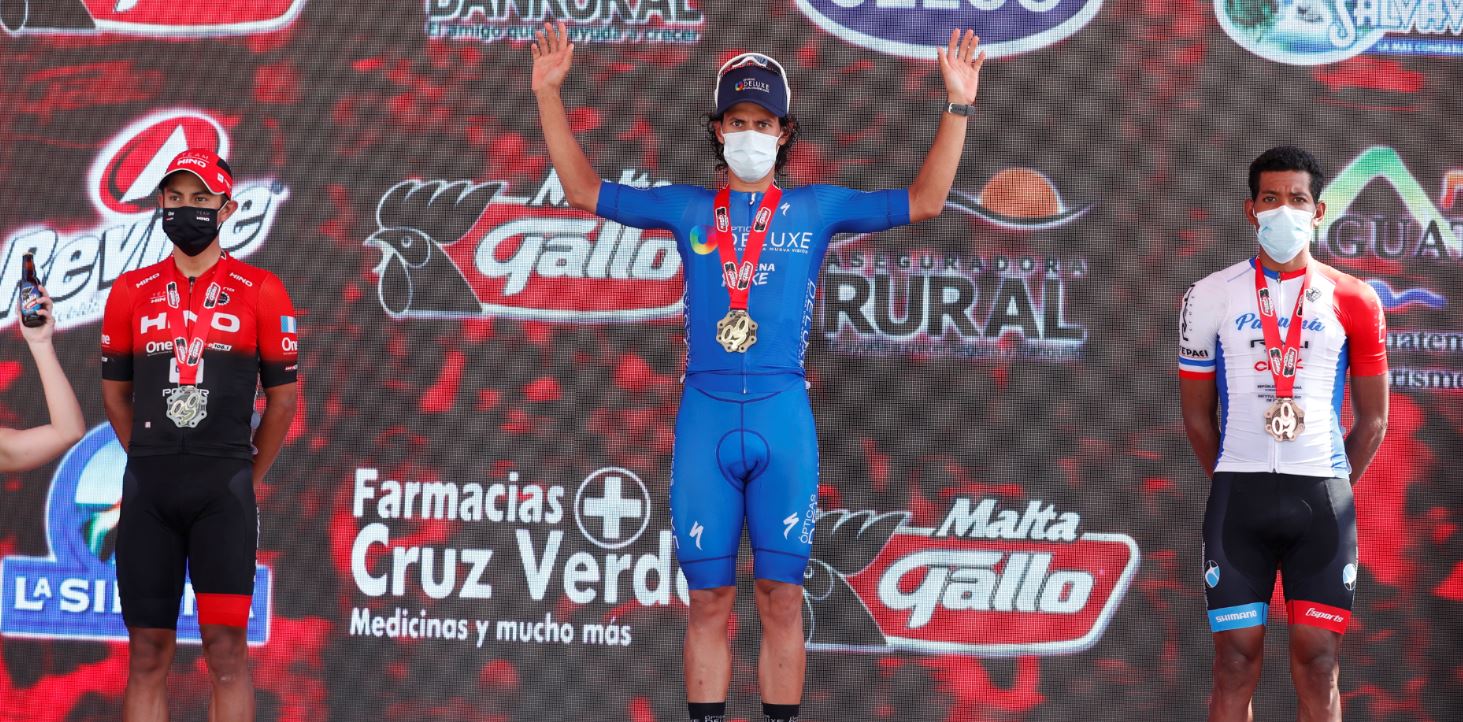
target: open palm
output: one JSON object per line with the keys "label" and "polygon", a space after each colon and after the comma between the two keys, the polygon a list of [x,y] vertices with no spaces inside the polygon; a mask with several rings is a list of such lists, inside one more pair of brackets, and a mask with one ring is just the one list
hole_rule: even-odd
{"label": "open palm", "polygon": [[562,21],[556,26],[546,22],[543,29],[535,32],[535,39],[530,47],[533,63],[531,87],[534,92],[546,90],[557,91],[561,86],[572,64],[574,45],[569,42],[565,25]]}
{"label": "open palm", "polygon": [[978,91],[979,75],[986,57],[985,51],[978,51],[979,39],[972,30],[967,29],[962,39],[959,28],[952,30],[947,48],[940,48],[937,52],[942,77],[951,103],[970,104],[974,102]]}

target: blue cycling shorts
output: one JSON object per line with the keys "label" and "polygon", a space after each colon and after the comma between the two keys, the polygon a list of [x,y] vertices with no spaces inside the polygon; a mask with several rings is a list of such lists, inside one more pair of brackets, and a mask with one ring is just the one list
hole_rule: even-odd
{"label": "blue cycling shorts", "polygon": [[671,477],[670,502],[679,562],[692,590],[735,585],[736,560],[744,522],[750,537],[756,578],[801,585],[811,552],[818,497],[818,462],[816,432],[803,376],[795,374],[760,376],[702,374],[688,375],[677,419]]}

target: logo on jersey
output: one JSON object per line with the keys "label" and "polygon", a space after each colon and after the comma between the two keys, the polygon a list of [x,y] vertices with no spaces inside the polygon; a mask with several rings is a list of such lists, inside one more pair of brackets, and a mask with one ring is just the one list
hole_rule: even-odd
{"label": "logo on jersey", "polygon": [[1275,62],[1294,65],[1316,65],[1338,62],[1367,52],[1389,55],[1436,55],[1455,56],[1463,51],[1463,5],[1456,2],[1421,2],[1411,0],[1214,0],[1214,11],[1222,28],[1239,45],[1255,55]]}
{"label": "logo on jersey", "polygon": [[566,22],[570,41],[576,43],[696,44],[701,40],[704,17],[688,0],[627,2],[623,0],[580,0],[551,6],[528,3],[475,0],[425,0],[426,20],[425,31],[428,38],[464,40],[484,42],[531,40],[536,30],[540,30],[546,13],[551,12]]}
{"label": "logo on jersey", "polygon": [[[25,252],[35,253],[38,274],[53,299],[58,328],[64,329],[100,320],[111,286],[121,274],[159,262],[168,256],[173,246],[162,231],[156,191],[165,169],[176,154],[191,147],[202,147],[222,153],[229,152],[228,137],[217,120],[199,111],[174,109],[142,117],[107,140],[87,174],[87,191],[101,220],[93,226],[76,229],[73,222],[53,221],[25,226],[5,234],[0,251],[0,323],[0,329],[14,322],[15,290]],[[221,247],[239,259],[251,255],[265,243],[288,192],[279,182],[268,178],[238,181],[232,197],[240,207],[220,228]]]}
{"label": "logo on jersey", "polygon": [[[383,254],[375,269],[378,298],[384,310],[395,318],[471,318],[494,317],[573,322],[595,321],[624,322],[676,316],[681,308],[680,260],[671,233],[630,228],[568,207],[564,189],[553,172],[529,197],[512,196],[506,182],[434,181],[405,180],[393,186],[381,197],[376,210],[377,230],[363,241]],[[642,188],[651,186],[649,177],[627,169],[619,181]]]}
{"label": "logo on jersey", "polygon": [[1219,583],[1221,575],[1220,567],[1217,562],[1210,560],[1207,563],[1204,578],[1206,585],[1210,588],[1216,588]]}
{"label": "logo on jersey", "polygon": [[1074,35],[1098,15],[1103,0],[1009,0],[1002,2],[888,2],[884,0],[797,0],[798,9],[823,30],[853,44],[890,55],[914,58],[935,59],[936,49],[947,46],[951,27],[974,28],[988,57],[1003,57],[1040,49]]}
{"label": "logo on jersey", "polygon": [[273,31],[288,26],[303,8],[306,0],[260,0],[244,3],[219,0],[201,0],[189,3],[183,12],[174,0],[19,0],[0,4],[0,26],[12,34],[72,35],[110,33],[150,36],[214,36],[247,34]]}
{"label": "logo on jersey", "polygon": [[[52,480],[47,505],[46,528],[50,557],[9,556],[0,561],[0,634],[16,636],[105,640],[127,640],[117,589],[114,557],[126,456],[108,423],[94,428],[63,457]],[[272,576],[270,568],[257,564],[252,610],[247,629],[248,642],[259,645],[269,640]],[[190,584],[185,591],[178,627],[180,643],[198,643],[199,635],[196,601]]]}
{"label": "logo on jersey", "polygon": [[805,627],[810,648],[839,651],[907,650],[938,654],[961,653],[977,655],[1064,654],[1086,650],[1102,636],[1139,566],[1140,553],[1134,540],[1125,535],[1080,531],[1081,516],[1033,499],[1023,507],[1007,508],[997,499],[957,499],[938,528],[908,527],[909,513],[836,510],[818,514],[814,556],[805,577]]}
{"label": "logo on jersey", "polygon": [[960,212],[957,234],[968,234],[964,250],[947,240],[932,250],[917,248],[891,253],[865,235],[842,241],[829,252],[819,316],[825,338],[833,351],[869,356],[909,355],[922,357],[1003,358],[1067,361],[1078,359],[1087,342],[1086,327],[1072,320],[1067,301],[1070,287],[1088,279],[1087,259],[1068,250],[1089,242],[1081,236],[1092,204],[1067,204],[1048,176],[1031,168],[1007,168],[993,175],[977,193],[953,191],[946,207]]}

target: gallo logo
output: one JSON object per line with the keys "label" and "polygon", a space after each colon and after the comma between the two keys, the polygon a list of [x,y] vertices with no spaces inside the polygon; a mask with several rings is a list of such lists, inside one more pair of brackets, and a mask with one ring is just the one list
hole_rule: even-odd
{"label": "gallo logo", "polygon": [[831,511],[819,515],[814,536],[817,547],[805,579],[805,620],[809,648],[838,651],[884,651],[907,650],[939,654],[958,653],[977,655],[1064,654],[1083,651],[1099,641],[1139,566],[1140,554],[1135,541],[1126,535],[1079,532],[1080,516],[1031,499],[1023,510],[1001,508],[997,500],[959,498],[937,529],[906,527],[907,512]]}
{"label": "gallo logo", "polygon": [[[122,640],[128,637],[122,617],[113,557],[119,518],[126,456],[108,424],[94,428],[64,456],[53,478],[48,498],[46,525],[51,557],[7,557],[0,561],[0,634],[13,636],[110,640]],[[252,644],[268,642],[272,580],[270,568],[256,565],[255,589],[246,637]],[[195,597],[190,583],[185,589],[178,629],[180,642],[196,643],[199,633]]]}
{"label": "gallo logo", "polygon": [[[378,297],[385,311],[394,317],[425,318],[500,317],[554,321],[631,321],[679,315],[681,306],[680,258],[669,232],[633,229],[568,207],[557,175],[551,173],[532,198],[510,196],[503,182],[402,181],[387,191],[377,205],[378,230],[363,242],[382,251],[382,260],[373,270],[378,276]],[[644,188],[651,186],[647,177],[626,169],[619,182]]]}
{"label": "gallo logo", "polygon": [[482,0],[425,0],[426,33],[429,38],[474,40],[485,42],[504,40],[530,40],[548,13],[567,22],[569,38],[572,42],[622,42],[690,44],[700,41],[704,17],[688,0],[578,0],[556,3],[486,1]]}
{"label": "gallo logo", "polygon": [[1316,258],[1359,275],[1373,288],[1388,316],[1386,338],[1392,387],[1418,390],[1463,389],[1463,376],[1454,360],[1463,349],[1463,328],[1449,308],[1448,289],[1457,264],[1463,257],[1463,168],[1442,172],[1436,204],[1396,151],[1390,147],[1376,146],[1366,149],[1336,175],[1320,197],[1328,209],[1315,246]]}
{"label": "gallo logo", "polygon": [[1463,52],[1463,44],[1457,37],[1463,34],[1463,3],[1443,1],[1388,0],[1214,0],[1215,14],[1226,33],[1249,52],[1271,61],[1296,65],[1313,65],[1337,62],[1368,52],[1393,55],[1435,55],[1456,56]]}
{"label": "gallo logo", "polygon": [[981,47],[992,59],[1036,50],[1066,39],[1080,30],[1098,14],[1103,0],[798,0],[798,8],[823,30],[859,46],[887,54],[915,58],[935,59],[937,49],[947,45],[951,28],[973,28],[981,40]]}
{"label": "gallo logo", "polygon": [[1060,249],[1075,245],[1059,239],[1058,233],[1077,232],[1091,205],[1067,206],[1049,177],[1033,169],[1013,168],[996,173],[976,195],[955,191],[946,206],[976,219],[983,234],[978,243],[1018,248],[1015,252],[910,251],[893,255],[869,244],[866,236],[854,236],[829,253],[822,303],[822,331],[834,351],[875,356],[895,354],[960,358],[1020,358],[1065,361],[1075,360],[1086,343],[1086,328],[1067,321],[1068,285],[1087,279],[1087,258],[1059,252],[1032,252],[1044,244]]}
{"label": "gallo logo", "polygon": [[[188,110],[170,110],[147,116],[126,127],[104,145],[88,172],[88,192],[101,220],[93,227],[60,231],[49,225],[28,226],[6,234],[0,253],[0,329],[15,322],[16,287],[25,253],[34,253],[38,272],[54,302],[58,328],[68,328],[100,319],[112,285],[121,274],[159,262],[169,255],[173,246],[162,231],[155,191],[170,160],[189,147],[203,147],[223,154],[228,151],[228,138],[219,123],[204,113]],[[288,191],[272,178],[235,182],[232,198],[240,207],[220,230],[222,248],[237,257],[251,256],[266,240]]]}
{"label": "gallo logo", "polygon": [[305,0],[260,0],[244,3],[215,0],[203,0],[182,5],[172,0],[13,0],[0,3],[0,26],[12,34],[85,34],[108,33],[155,36],[210,36],[250,34],[278,30],[292,23],[303,7]]}

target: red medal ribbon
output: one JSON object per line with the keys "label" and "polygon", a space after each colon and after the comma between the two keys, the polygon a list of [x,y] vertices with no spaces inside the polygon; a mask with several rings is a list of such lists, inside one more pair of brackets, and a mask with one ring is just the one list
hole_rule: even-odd
{"label": "red medal ribbon", "polygon": [[768,188],[754,217],[741,261],[737,258],[731,227],[729,202],[730,186],[724,186],[718,193],[715,200],[715,221],[711,236],[717,246],[722,265],[723,279],[730,295],[730,310],[747,310],[751,288],[765,240],[782,192],[775,184]]}
{"label": "red medal ribbon", "polygon": [[1303,303],[1309,286],[1310,276],[1307,270],[1297,295],[1294,311],[1283,343],[1281,342],[1276,308],[1266,281],[1263,267],[1257,258],[1255,264],[1256,269],[1255,282],[1258,308],[1264,337],[1266,358],[1275,384],[1277,398],[1293,398],[1301,341],[1301,329],[1303,318]]}
{"label": "red medal ribbon", "polygon": [[214,269],[213,280],[202,295],[190,291],[189,312],[195,317],[191,327],[187,325],[180,290],[180,281],[187,282],[174,263],[173,268],[174,279],[167,284],[167,300],[169,307],[167,315],[167,330],[173,338],[173,349],[178,369],[179,385],[196,385],[203,355],[222,291],[220,281],[227,269],[228,254],[222,254]]}

